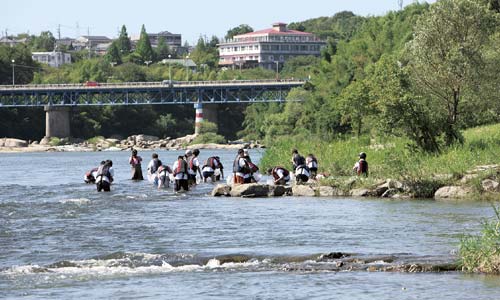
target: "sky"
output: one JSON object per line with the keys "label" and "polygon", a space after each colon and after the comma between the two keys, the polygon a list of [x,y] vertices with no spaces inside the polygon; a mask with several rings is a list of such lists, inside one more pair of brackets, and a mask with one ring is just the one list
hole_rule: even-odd
{"label": "sky", "polygon": [[[126,25],[129,36],[138,35],[143,23],[148,33],[154,33],[165,31],[182,35],[182,41],[194,45],[200,36],[223,38],[227,31],[242,24],[248,24],[255,30],[270,28],[272,23],[279,22],[291,23],[324,16],[331,16],[340,11],[351,11],[360,16],[378,16],[399,8],[398,0],[293,0],[283,1],[261,0],[246,1],[224,0],[193,0],[189,1],[151,0],[88,0],[82,1],[60,0],[2,0],[0,7],[0,36],[5,35],[5,30],[9,35],[28,32],[37,36],[42,31],[51,31],[57,39],[59,25],[61,37],[69,37],[76,38],[82,35],[101,35],[116,38],[122,25]],[[403,0],[403,6],[414,2],[413,0]],[[428,0],[424,2],[432,3],[436,0]]]}

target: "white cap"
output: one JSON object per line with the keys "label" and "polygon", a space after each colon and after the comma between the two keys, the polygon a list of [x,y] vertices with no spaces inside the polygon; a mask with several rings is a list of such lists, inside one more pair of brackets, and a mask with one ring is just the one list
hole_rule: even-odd
{"label": "white cap", "polygon": [[244,149],[243,152],[246,154],[248,154],[249,150],[248,152],[248,149]]}
{"label": "white cap", "polygon": [[185,151],[185,155],[188,156],[192,155],[192,151],[189,149]]}

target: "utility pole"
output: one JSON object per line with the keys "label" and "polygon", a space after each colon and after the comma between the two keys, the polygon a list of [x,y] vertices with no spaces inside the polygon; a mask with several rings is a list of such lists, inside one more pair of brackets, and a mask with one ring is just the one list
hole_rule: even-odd
{"label": "utility pole", "polygon": [[61,40],[61,24],[58,24],[57,30],[58,36],[58,40]]}
{"label": "utility pole", "polygon": [[400,10],[404,9],[403,8],[403,0],[398,0],[399,11]]}
{"label": "utility pole", "polygon": [[88,46],[88,59],[91,59],[91,46],[90,33],[90,29],[88,26],[87,30]]}

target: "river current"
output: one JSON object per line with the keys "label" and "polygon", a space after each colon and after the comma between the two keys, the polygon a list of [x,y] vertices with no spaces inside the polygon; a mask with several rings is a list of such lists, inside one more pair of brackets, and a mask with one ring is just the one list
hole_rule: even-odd
{"label": "river current", "polygon": [[[290,197],[250,199],[240,198],[211,197],[212,183],[200,184],[187,193],[174,194],[171,190],[157,190],[146,181],[136,182],[129,180],[128,152],[63,152],[59,153],[32,153],[0,154],[0,239],[0,298],[7,299],[376,299],[500,299],[500,276],[468,275],[454,271],[436,272],[397,272],[385,271],[396,265],[405,265],[409,271],[414,265],[430,263],[445,266],[455,261],[460,237],[463,233],[478,232],[482,218],[492,217],[493,211],[487,202],[438,202],[430,200],[400,200]],[[113,159],[115,173],[115,182],[110,193],[97,193],[94,185],[83,184],[83,174],[104,159]],[[226,150],[201,150],[201,160],[218,153],[229,174],[235,152]],[[171,166],[180,151],[159,151],[160,159]],[[142,151],[144,173],[152,151]],[[261,153],[251,150],[253,161],[258,161]]]}

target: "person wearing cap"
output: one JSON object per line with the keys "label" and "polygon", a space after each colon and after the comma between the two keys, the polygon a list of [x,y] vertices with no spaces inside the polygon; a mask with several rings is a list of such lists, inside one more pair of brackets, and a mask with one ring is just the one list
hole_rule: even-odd
{"label": "person wearing cap", "polygon": [[142,157],[138,156],[138,153],[136,149],[134,149],[133,148],[131,157],[129,159],[129,164],[131,165],[132,171],[132,180],[143,180],[142,167],[141,168]]}
{"label": "person wearing cap", "polygon": [[233,163],[233,173],[234,183],[237,184],[251,183],[251,171],[248,162],[245,158],[244,155],[244,150],[239,148],[238,153],[238,154]]}
{"label": "person wearing cap", "polygon": [[367,177],[368,175],[368,163],[366,160],[366,153],[362,152],[359,154],[359,158],[360,158],[355,164],[353,168],[353,171],[359,176],[363,175],[363,176]]}

